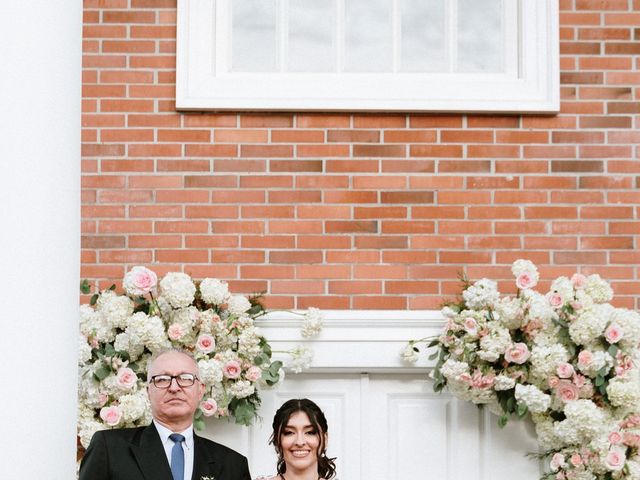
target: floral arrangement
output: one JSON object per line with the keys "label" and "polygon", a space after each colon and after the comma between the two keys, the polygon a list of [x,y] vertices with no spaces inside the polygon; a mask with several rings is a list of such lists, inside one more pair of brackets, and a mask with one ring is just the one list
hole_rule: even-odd
{"label": "floral arrangement", "polygon": [[[78,433],[81,444],[86,448],[96,430],[145,425],[151,422],[151,412],[145,388],[147,364],[153,353],[167,348],[176,347],[192,351],[199,367],[201,380],[206,386],[205,395],[194,417],[194,427],[204,429],[204,417],[233,417],[237,423],[247,425],[256,417],[260,401],[258,387],[274,387],[284,378],[283,362],[272,360],[272,349],[253,321],[266,313],[258,298],[231,294],[225,281],[209,278],[195,283],[187,273],[169,272],[159,283],[155,272],[137,265],[123,279],[124,294],[117,294],[114,286],[91,297],[90,304],[80,306],[79,369],[79,410]],[[304,316],[302,335],[308,337],[318,334],[323,323],[319,309],[310,308]],[[312,358],[311,351],[301,346],[290,352],[291,360],[286,367],[297,373],[308,367]],[[89,286],[85,281],[80,289],[89,294]]]}
{"label": "floral arrangement", "polygon": [[421,350],[416,346],[422,342],[438,349],[430,358],[437,360],[432,375],[435,391],[440,391],[446,386],[456,397],[488,408],[497,415],[502,426],[513,416],[521,418],[529,414],[535,425],[540,449],[534,456],[550,459],[548,471],[540,478],[547,480],[640,480],[640,313],[622,308],[615,308],[610,304],[613,294],[611,287],[597,274],[586,276],[580,274],[555,279],[546,295],[534,290],[539,278],[536,266],[528,260],[517,260],[512,267],[518,292],[515,296],[501,295],[494,280],[482,279],[472,284],[466,281],[461,299],[445,306],[441,311],[447,322],[441,335],[428,343],[430,339],[411,340],[401,354],[406,361],[414,362]]}

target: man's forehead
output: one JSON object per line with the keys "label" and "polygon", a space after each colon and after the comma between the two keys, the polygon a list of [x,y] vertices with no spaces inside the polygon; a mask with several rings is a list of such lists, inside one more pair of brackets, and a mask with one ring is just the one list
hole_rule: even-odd
{"label": "man's forehead", "polygon": [[197,367],[193,358],[186,354],[179,352],[170,351],[159,355],[152,363],[151,368],[154,372],[163,373],[173,373],[174,371],[177,373],[190,372]]}

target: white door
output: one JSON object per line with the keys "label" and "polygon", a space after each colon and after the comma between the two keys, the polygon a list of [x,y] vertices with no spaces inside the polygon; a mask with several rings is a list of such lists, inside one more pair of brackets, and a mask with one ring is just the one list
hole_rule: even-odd
{"label": "white door", "polygon": [[336,457],[337,471],[339,480],[455,480],[538,480],[541,466],[535,461],[525,457],[526,453],[538,451],[535,433],[530,423],[513,421],[503,429],[497,428],[497,418],[471,404],[460,402],[447,394],[435,394],[424,374],[316,374],[288,375],[286,381],[276,390],[262,392],[263,405],[260,411],[263,420],[248,429],[222,421],[209,422],[204,435],[248,455],[253,476],[275,472],[276,457],[272,446],[268,444],[273,414],[282,403],[291,398],[310,398],[320,405],[327,417],[329,428],[329,456]]}

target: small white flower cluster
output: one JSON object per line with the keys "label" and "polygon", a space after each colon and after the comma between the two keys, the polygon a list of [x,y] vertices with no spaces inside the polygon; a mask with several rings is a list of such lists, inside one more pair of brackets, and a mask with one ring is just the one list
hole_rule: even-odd
{"label": "small white flower cluster", "polygon": [[[545,474],[544,479],[567,480],[640,480],[640,313],[608,304],[612,297],[612,287],[596,274],[557,278],[551,282],[550,290],[545,295],[534,290],[540,279],[539,271],[529,260],[517,260],[512,267],[517,292],[516,296],[500,295],[494,281],[485,278],[467,287],[458,303],[442,308],[445,326],[437,340],[438,360],[430,376],[437,392],[446,386],[452,394],[463,400],[486,405],[490,411],[501,415],[502,424],[512,415],[521,417],[529,413],[535,424],[541,449],[551,456],[551,474]],[[415,363],[418,357],[415,346],[421,341],[412,340],[400,354],[407,363]]]}
{"label": "small white flower cluster", "polygon": [[[203,416],[230,416],[246,424],[256,417],[260,399],[257,386],[276,386],[283,378],[282,361],[272,361],[271,348],[254,323],[254,318],[265,313],[260,305],[241,295],[232,295],[226,282],[208,277],[197,285],[186,273],[170,272],[159,282],[155,273],[139,265],[127,273],[123,281],[125,295],[119,295],[112,288],[93,296],[91,304],[80,306],[78,435],[83,446],[87,447],[93,434],[100,429],[146,425],[151,421],[150,405],[145,390],[147,365],[153,353],[167,348],[178,347],[192,352],[199,368],[201,381],[206,385],[205,395],[194,419],[195,428],[202,428]],[[291,370],[298,372],[308,368],[313,357],[309,349],[295,349]],[[305,332],[318,334],[322,324],[320,310],[310,308]]]}

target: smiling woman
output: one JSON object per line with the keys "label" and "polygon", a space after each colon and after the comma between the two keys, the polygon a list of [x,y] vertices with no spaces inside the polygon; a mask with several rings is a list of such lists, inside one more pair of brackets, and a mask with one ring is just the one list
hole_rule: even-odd
{"label": "smiling woman", "polygon": [[324,413],[315,403],[308,399],[292,399],[286,402],[277,410],[272,424],[273,432],[270,441],[274,446],[278,455],[277,470],[277,475],[269,477],[259,477],[255,480],[329,480],[335,476],[335,459],[327,457],[326,453],[328,438],[328,426]]}

